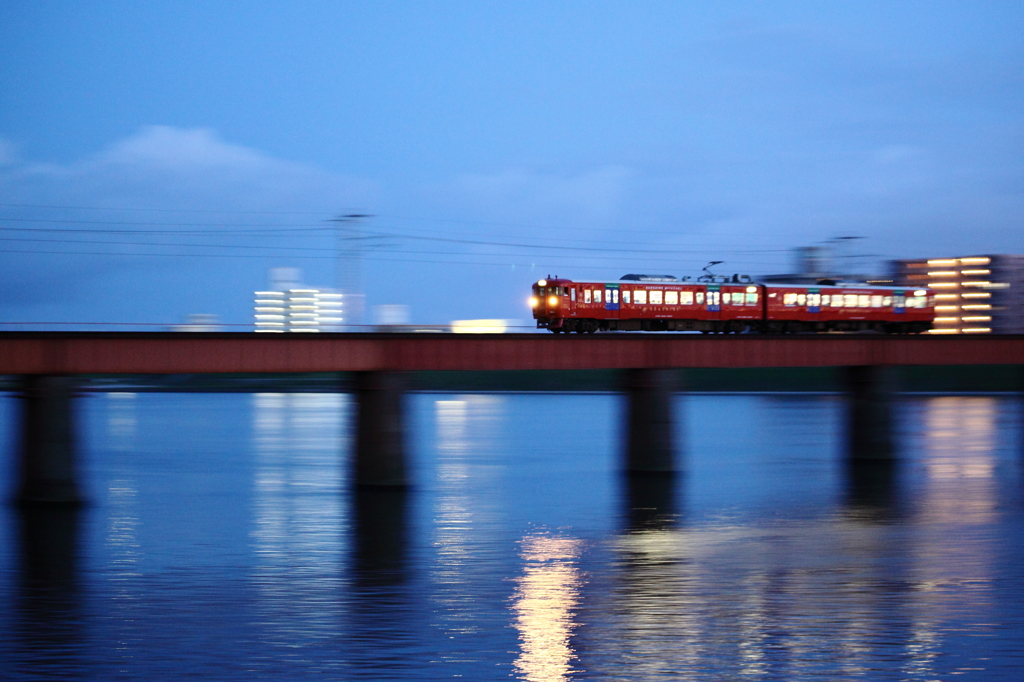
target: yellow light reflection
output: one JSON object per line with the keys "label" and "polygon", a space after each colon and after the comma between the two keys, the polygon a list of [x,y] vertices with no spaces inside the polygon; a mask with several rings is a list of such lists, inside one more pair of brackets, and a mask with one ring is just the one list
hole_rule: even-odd
{"label": "yellow light reflection", "polygon": [[954,266],[958,263],[957,259],[934,259],[926,261],[929,266]]}
{"label": "yellow light reflection", "polygon": [[571,646],[571,637],[576,626],[574,610],[578,604],[581,573],[576,564],[581,548],[581,541],[570,537],[539,534],[525,537],[522,542],[521,556],[525,562],[524,573],[518,580],[512,609],[515,615],[514,625],[519,632],[520,652],[514,663],[515,670],[524,679],[533,682],[560,682],[568,680],[576,671],[571,668],[575,655]]}
{"label": "yellow light reflection", "polygon": [[990,263],[991,259],[987,257],[971,257],[959,259],[962,265],[986,265]]}
{"label": "yellow light reflection", "polygon": [[989,522],[996,509],[995,493],[993,479],[995,468],[995,424],[997,409],[996,400],[991,397],[939,397],[928,400],[925,417],[926,458],[925,465],[930,483],[928,487],[928,512],[939,520],[961,523],[978,523]]}

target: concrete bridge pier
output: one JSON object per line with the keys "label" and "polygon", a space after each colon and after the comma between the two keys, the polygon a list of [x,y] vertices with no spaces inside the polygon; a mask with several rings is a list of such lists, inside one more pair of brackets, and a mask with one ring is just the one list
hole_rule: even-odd
{"label": "concrete bridge pier", "polygon": [[354,396],[356,400],[356,441],[354,449],[355,456],[352,468],[354,486],[361,488],[406,488],[410,485],[405,443],[404,404],[405,382],[402,374],[395,372],[361,372],[356,375]]}
{"label": "concrete bridge pier", "polygon": [[672,401],[675,384],[675,371],[670,369],[635,369],[627,371],[624,383],[627,403],[624,434],[625,472],[631,474],[672,475],[680,469],[675,450],[676,428],[673,417]]}
{"label": "concrete bridge pier", "polygon": [[889,460],[896,456],[893,419],[895,380],[893,368],[882,366],[849,366],[841,369],[844,388],[847,394],[847,402],[845,418],[845,437],[848,456],[855,460]]}
{"label": "concrete bridge pier", "polygon": [[20,380],[21,415],[20,478],[16,499],[21,504],[79,504],[83,501],[79,489],[76,470],[78,450],[74,400],[77,387],[76,378],[69,376],[23,375]]}

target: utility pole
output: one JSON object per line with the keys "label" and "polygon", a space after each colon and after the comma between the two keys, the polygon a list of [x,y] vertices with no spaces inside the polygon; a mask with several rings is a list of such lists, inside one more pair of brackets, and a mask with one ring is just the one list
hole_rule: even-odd
{"label": "utility pole", "polygon": [[342,306],[344,322],[343,326],[351,331],[362,331],[363,316],[365,304],[365,297],[363,293],[361,260],[363,235],[361,234],[362,220],[373,217],[369,214],[352,213],[339,216],[330,220],[336,224],[336,285],[342,296]]}

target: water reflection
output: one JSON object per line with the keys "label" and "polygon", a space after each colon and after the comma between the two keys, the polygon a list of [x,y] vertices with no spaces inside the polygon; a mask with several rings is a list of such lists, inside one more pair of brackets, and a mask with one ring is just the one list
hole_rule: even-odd
{"label": "water reflection", "polygon": [[582,579],[581,572],[576,564],[582,547],[581,541],[572,537],[543,534],[533,534],[522,539],[521,557],[525,563],[522,576],[518,578],[512,606],[515,627],[519,633],[520,651],[514,663],[515,672],[531,682],[557,682],[570,679],[576,657],[572,647],[571,638],[577,626],[575,619]]}
{"label": "water reflection", "polygon": [[496,439],[496,430],[504,411],[504,397],[491,395],[464,395],[455,399],[434,401],[434,414],[437,438],[437,494],[433,521],[434,545],[436,555],[433,579],[437,585],[436,606],[441,626],[449,637],[461,639],[478,631],[478,613],[483,605],[476,602],[472,577],[474,535],[479,515],[485,511],[473,497],[474,489],[487,485],[487,469],[478,465]]}
{"label": "water reflection", "polygon": [[407,581],[409,541],[409,492],[405,490],[371,489],[356,489],[352,494],[352,569],[357,588],[362,589],[375,586],[400,585]]}
{"label": "water reflection", "polygon": [[893,521],[898,517],[903,501],[903,492],[900,485],[901,465],[897,459],[867,459],[850,457],[845,461],[846,477],[845,501],[848,514],[853,518],[868,521],[884,522]]}
{"label": "water reflection", "polygon": [[[64,507],[28,506],[17,510],[17,532],[20,561],[18,586],[13,610],[17,615],[15,634],[20,650],[20,662],[24,664],[23,672],[35,679],[64,679],[75,677],[80,669],[83,635],[81,631],[82,603],[79,548],[82,511],[72,506]],[[4,668],[7,673],[18,673],[18,666]]]}
{"label": "water reflection", "polygon": [[341,575],[343,532],[346,520],[342,512],[341,422],[348,407],[347,397],[340,394],[266,393],[253,396],[253,427],[256,462],[253,484],[254,523],[251,538],[255,555],[254,580],[261,596],[260,605],[271,639],[292,644],[298,636],[308,641],[327,637],[339,618],[339,609],[336,597]]}
{"label": "water reflection", "polygon": [[924,511],[931,522],[948,521],[977,524],[992,522],[997,511],[997,492],[994,478],[995,466],[997,403],[995,397],[936,397],[927,400],[924,414],[925,446],[924,462],[927,481],[924,493]]}
{"label": "water reflection", "polygon": [[626,526],[629,531],[663,530],[668,529],[676,522],[679,512],[676,500],[679,476],[675,475],[632,475],[623,476],[623,502]]}

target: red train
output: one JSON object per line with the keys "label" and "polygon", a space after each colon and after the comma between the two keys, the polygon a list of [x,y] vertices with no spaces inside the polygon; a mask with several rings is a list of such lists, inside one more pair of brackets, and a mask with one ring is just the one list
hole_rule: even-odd
{"label": "red train", "polygon": [[697,331],[705,333],[739,333],[746,332],[779,333],[848,331],[872,331],[884,333],[921,333],[931,329],[934,316],[934,295],[928,289],[881,286],[820,279],[817,284],[769,284],[752,281],[747,275],[703,276],[696,281],[656,275],[626,275],[617,282],[577,282],[567,279],[542,279],[534,284],[531,305],[538,328],[546,328],[555,333],[592,333],[598,331]]}

